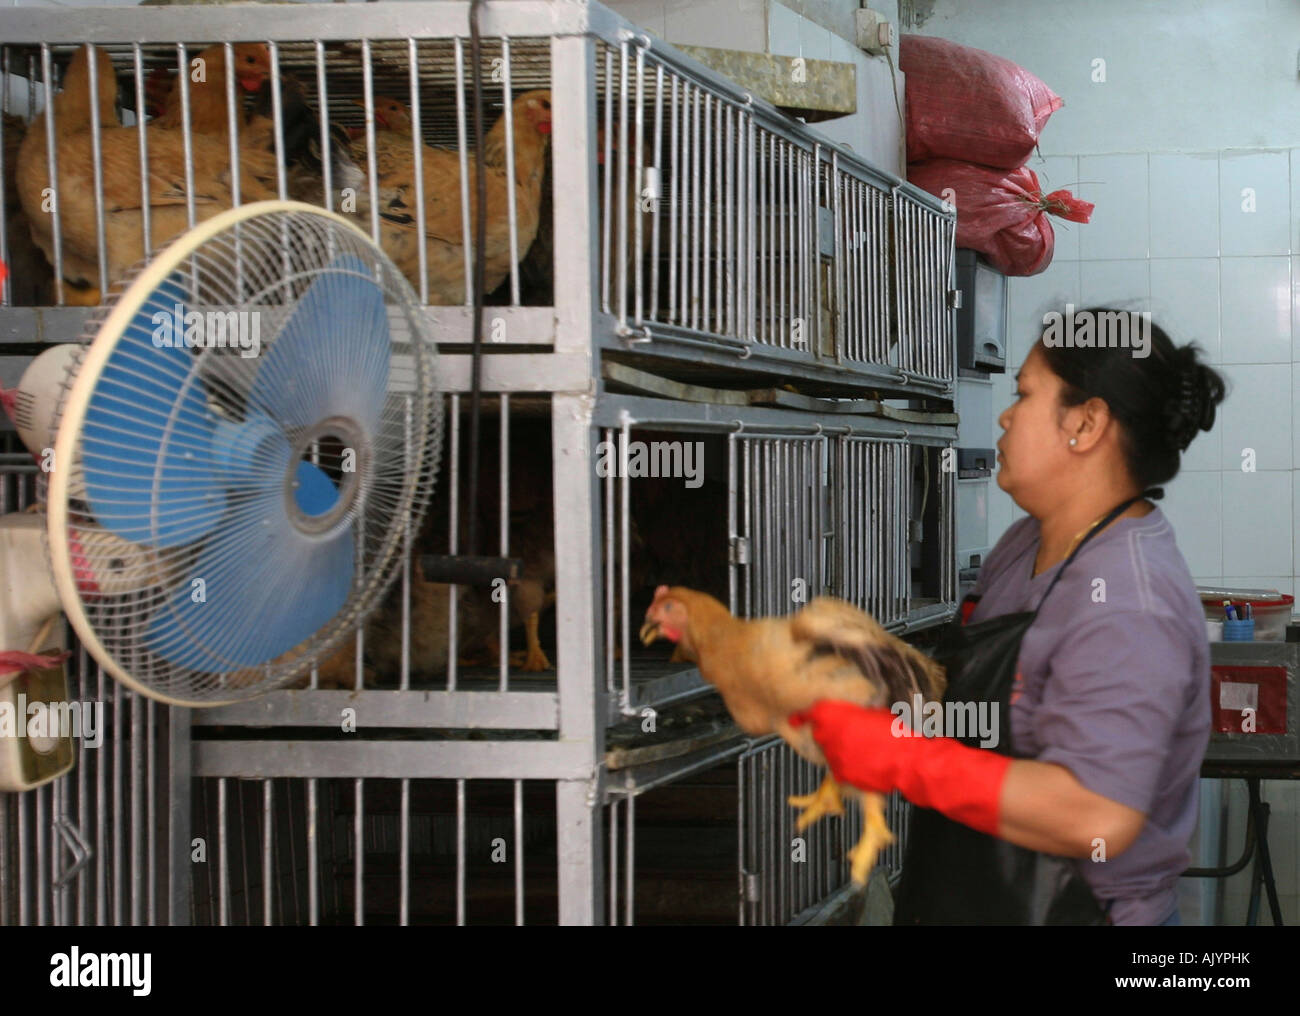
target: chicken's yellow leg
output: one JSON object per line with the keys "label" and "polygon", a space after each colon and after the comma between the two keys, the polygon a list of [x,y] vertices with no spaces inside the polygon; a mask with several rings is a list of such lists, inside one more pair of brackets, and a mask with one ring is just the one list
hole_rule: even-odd
{"label": "chicken's yellow leg", "polygon": [[849,853],[852,879],[857,886],[865,885],[874,867],[880,850],[894,842],[894,837],[888,828],[885,819],[886,797],[875,793],[863,793],[862,800],[864,827],[863,833],[857,844]]}
{"label": "chicken's yellow leg", "polygon": [[511,654],[511,663],[515,666],[520,666],[525,672],[534,672],[552,669],[552,665],[541,646],[539,636],[539,612],[535,612],[527,616],[525,624],[527,641],[527,650],[520,660],[520,654]]}
{"label": "chicken's yellow leg", "polygon": [[801,832],[826,815],[843,815],[842,799],[839,787],[831,775],[827,773],[818,789],[810,795],[788,797],[788,805],[804,809],[798,817],[796,824],[796,831]]}
{"label": "chicken's yellow leg", "polygon": [[65,306],[98,306],[102,301],[100,289],[92,286],[81,287],[65,284],[63,290]]}

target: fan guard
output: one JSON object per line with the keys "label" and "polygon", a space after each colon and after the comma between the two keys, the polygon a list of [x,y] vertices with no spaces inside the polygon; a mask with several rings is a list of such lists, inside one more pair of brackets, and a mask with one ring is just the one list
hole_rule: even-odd
{"label": "fan guard", "polygon": [[[54,464],[47,491],[49,553],[66,614],[85,646],[113,676],[145,695],[173,704],[210,705],[248,699],[298,678],[348,639],[385,594],[427,507],[441,451],[442,423],[435,342],[411,286],[383,252],[346,219],[308,204],[265,201],[224,212],[185,234],[126,279],[88,323],[59,400]],[[112,536],[114,583],[96,583],[103,564],[89,548],[102,546]]]}

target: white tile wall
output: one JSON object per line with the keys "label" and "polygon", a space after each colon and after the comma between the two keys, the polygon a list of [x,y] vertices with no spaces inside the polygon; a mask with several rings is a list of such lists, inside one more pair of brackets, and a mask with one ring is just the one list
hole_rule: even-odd
{"label": "white tile wall", "polygon": [[1219,161],[1216,153],[1154,153],[1149,157],[1150,232],[1151,254],[1153,258],[1213,257],[1219,256]]}
{"label": "white tile wall", "polygon": [[1289,153],[1284,150],[1255,152],[1225,152],[1220,155],[1220,244],[1223,255],[1289,254],[1290,215]]}
{"label": "white tile wall", "polygon": [[1249,477],[1259,474],[1242,472],[1243,466],[1250,468],[1252,464],[1246,450],[1254,449],[1254,470],[1262,472],[1292,469],[1290,402],[1292,396],[1290,370],[1280,370],[1276,365],[1255,364],[1251,365],[1225,365],[1217,368],[1226,380],[1230,392],[1220,407],[1222,439],[1221,468],[1229,473]]}
{"label": "white tile wall", "polygon": [[1039,275],[1014,280],[1008,292],[1009,330],[1008,368],[1011,374],[1022,365],[1031,347],[1038,341],[1043,329],[1043,315],[1050,310],[1063,314],[1066,303],[1080,305],[1079,262],[1055,261]]}
{"label": "white tile wall", "polygon": [[1165,497],[1159,506],[1174,528],[1178,546],[1193,576],[1217,576],[1223,574],[1223,490],[1222,473],[1215,471],[1183,471],[1165,486]]}
{"label": "white tile wall", "polygon": [[1291,307],[1290,258],[1285,256],[1257,257],[1226,257],[1222,259],[1220,272],[1222,360],[1225,364],[1289,363],[1291,359]]}
{"label": "white tile wall", "polygon": [[[1293,470],[1292,474],[1293,482],[1293,495],[1292,499],[1293,511],[1300,509],[1300,471]],[[1293,560],[1293,574],[1300,578],[1300,540],[1295,540],[1296,548]],[[1293,532],[1300,532],[1300,518],[1293,517],[1292,526]],[[1300,597],[1296,600],[1300,604]]]}
{"label": "white tile wall", "polygon": [[[1300,361],[1300,258],[1291,257],[1291,293],[1292,361]],[[1295,206],[1300,213],[1300,201]]]}
{"label": "white tile wall", "polygon": [[[1220,266],[1218,257],[1181,257],[1177,258],[1153,258],[1150,263],[1151,312],[1154,322],[1166,331],[1178,345],[1194,341],[1201,347],[1205,359],[1214,364],[1222,362],[1220,334]],[[1203,441],[1206,435],[1201,435],[1191,447],[1195,448]],[[1185,463],[1184,468],[1205,468]]]}
{"label": "white tile wall", "polygon": [[[1099,205],[1093,220],[1059,245],[1052,266],[1039,276],[1012,279],[1009,293],[1010,373],[1017,369],[1040,330],[1042,313],[1071,301],[1078,306],[1100,303],[1147,307],[1179,346],[1194,341],[1225,378],[1229,391],[1213,431],[1197,435],[1162,506],[1178,533],[1179,545],[1197,581],[1274,586],[1300,595],[1300,484],[1300,415],[1291,410],[1300,400],[1300,232],[1292,236],[1290,223],[1300,220],[1300,150],[1231,151],[1036,157],[1031,163],[1046,190],[1066,186]],[[1022,513],[995,484],[990,492],[989,523],[993,540]],[[994,441],[1000,434],[996,415],[1010,401],[1011,377],[993,384]],[[1255,472],[1242,473],[1242,449],[1255,449]],[[1241,211],[1243,189],[1252,188],[1255,212]],[[1291,561],[1290,574],[1278,574],[1277,561]]]}
{"label": "white tile wall", "polygon": [[1076,194],[1096,205],[1089,224],[1080,230],[1080,254],[1084,260],[1139,258],[1148,257],[1150,207],[1149,192],[1148,155],[1143,153],[1079,157],[1080,184]]}
{"label": "white tile wall", "polygon": [[[1222,473],[1223,487],[1223,514],[1222,535],[1224,576],[1275,576],[1269,585],[1274,586],[1285,579],[1276,576],[1280,565],[1292,559],[1292,479],[1290,470],[1274,470],[1249,473],[1226,470]],[[1284,576],[1288,584],[1291,576]]]}
{"label": "white tile wall", "polygon": [[1142,260],[1128,260],[1082,261],[1079,266],[1080,276],[1080,299],[1082,307],[1099,306],[1138,311],[1148,309],[1150,301],[1150,278],[1149,261]]}

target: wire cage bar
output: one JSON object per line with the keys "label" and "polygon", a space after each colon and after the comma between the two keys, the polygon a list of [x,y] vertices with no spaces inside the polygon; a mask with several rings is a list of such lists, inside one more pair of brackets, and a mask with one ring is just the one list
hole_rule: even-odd
{"label": "wire cage bar", "polygon": [[[301,11],[266,7],[252,36],[240,11],[216,7],[1,11],[0,252],[12,270],[0,294],[0,346],[27,355],[46,342],[72,340],[128,264],[224,207],[269,196],[301,198],[348,216],[398,262],[448,353],[465,354],[476,297],[485,302],[479,506],[468,503],[470,357],[440,356],[448,444],[425,531],[406,531],[402,578],[356,638],[296,688],[194,714],[132,697],[77,660],[75,693],[105,703],[106,747],[81,751],[73,774],[28,795],[0,795],[0,923],[629,923],[655,912],[643,881],[663,863],[650,829],[674,786],[708,767],[674,758],[620,777],[606,760],[607,731],[624,720],[701,699],[709,690],[692,666],[644,652],[633,637],[653,587],[662,580],[707,589],[744,616],[785,613],[822,592],[847,598],[900,634],[941,622],[956,606],[954,487],[940,456],[955,443],[952,309],[953,216],[931,197],[883,172],[596,4],[524,0],[485,3],[479,42],[485,141],[474,144],[474,71],[467,2],[322,5],[305,33]],[[785,798],[813,778],[782,744],[711,746],[710,792],[736,802],[724,861],[728,911],[744,923],[788,923],[842,884],[849,821],[810,832],[808,865],[791,866]],[[435,558],[465,553],[468,516],[477,510],[482,552],[521,560],[523,573],[498,588],[428,580]],[[0,460],[0,512],[24,510],[36,497],[31,461],[11,443]],[[82,105],[50,101],[89,42],[113,63]],[[610,364],[650,371],[656,381],[713,386],[709,402],[669,398],[610,382]],[[472,292],[475,174],[481,157],[488,181],[485,293]],[[826,397],[799,410],[741,400],[757,374]],[[183,201],[164,208],[149,192],[148,174],[172,172]],[[326,741],[345,707],[365,718],[358,733]],[[245,90],[241,59],[266,58],[262,85]],[[641,452],[670,464],[660,476],[628,468]],[[135,220],[117,216],[114,187],[144,208]],[[904,400],[923,422],[900,424],[887,399]],[[835,402],[869,389],[872,405]]]}
{"label": "wire cage bar", "polygon": [[[0,793],[0,926],[162,925],[183,922],[189,891],[186,868],[188,799],[176,790],[189,771],[188,719],[183,710],[174,710],[132,693],[106,675],[68,633],[64,642],[74,650],[65,664],[70,700],[78,709],[72,728],[75,765],[68,775],[24,793]],[[12,436],[0,432],[0,514],[26,511],[35,505],[38,469]],[[31,714],[11,718],[29,733]]]}
{"label": "wire cage bar", "polygon": [[[591,350],[698,371],[700,359],[725,374],[742,354],[748,370],[796,371],[842,388],[846,377],[949,401],[953,396],[953,215],[928,194],[873,166],[595,4],[558,14],[561,3],[486,4],[479,57],[486,107],[483,164],[488,180],[485,301],[501,307],[491,340],[506,348],[555,345],[555,318],[528,311],[562,302],[553,280],[589,274],[600,281]],[[7,200],[0,212],[0,232],[12,271],[2,306],[57,307],[93,303],[139,258],[151,256],[184,229],[234,204],[278,196],[310,201],[351,218],[393,257],[451,343],[469,341],[476,172],[467,3],[392,4],[362,29],[351,12],[323,11],[309,39],[272,17],[252,37],[237,12],[214,9],[162,18],[136,33],[129,13],[97,11],[71,33],[69,20],[2,13],[5,121],[0,129]],[[87,60],[91,42],[112,61],[111,73],[88,78],[100,105],[90,109],[75,79],[54,105],[73,59]],[[589,150],[593,162],[574,180],[553,151]],[[575,222],[594,221],[596,245],[558,243]],[[578,38],[587,41],[576,75],[556,57]],[[179,210],[151,191],[150,173],[186,198]],[[120,210],[126,192],[142,199],[139,213]],[[76,316],[55,314],[49,323],[70,332]],[[403,23],[398,36],[376,35],[376,25]],[[249,78],[246,61],[265,63]]]}
{"label": "wire cage bar", "polygon": [[[795,812],[788,803],[789,796],[812,793],[825,774],[793,752],[787,743],[773,737],[754,741],[738,759],[739,891],[738,922],[742,925],[783,925],[807,918],[829,898],[849,884],[848,854],[862,833],[862,811],[856,800],[846,800],[844,816],[826,818],[801,833],[795,831]],[[898,881],[906,848],[909,806],[896,792],[887,798],[886,819],[895,841],[881,851],[871,878],[884,878],[892,884]]]}
{"label": "wire cage bar", "polygon": [[203,863],[196,865],[190,918],[199,925],[284,925],[555,924],[557,920],[555,785],[546,781],[325,778],[242,779],[213,777],[194,780],[195,839],[209,849]]}

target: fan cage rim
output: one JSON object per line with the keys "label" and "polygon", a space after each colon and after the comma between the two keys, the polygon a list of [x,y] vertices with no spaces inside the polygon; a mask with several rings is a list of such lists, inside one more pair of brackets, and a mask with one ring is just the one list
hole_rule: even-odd
{"label": "fan cage rim", "polygon": [[[387,254],[357,225],[337,213],[306,202],[268,200],[241,205],[218,214],[177,236],[120,290],[107,314],[94,314],[88,320],[80,340],[74,381],[63,393],[56,412],[55,462],[73,462],[91,397],[108,360],[146,299],[199,247],[239,222],[274,213],[304,213],[345,228],[391,266]],[[68,530],[68,488],[73,470],[51,470],[46,491],[46,546],[59,603],[86,652],[112,676],[130,690],[170,706],[213,708],[248,701],[282,687],[311,668],[286,674],[277,685],[232,698],[185,699],[165,692],[132,677],[106,648],[86,614],[74,574]],[[419,471],[409,475],[404,500],[411,507],[405,524],[389,526],[382,548],[382,565],[371,570],[371,611],[377,607],[401,569],[389,567],[408,530],[417,531],[427,509],[442,452],[441,406],[436,391],[425,392],[430,402],[430,418],[440,421],[435,429],[419,438],[422,455],[430,459],[429,484],[423,492],[417,482]],[[343,645],[349,633],[359,629],[370,612],[359,611],[353,602],[342,619],[336,616],[316,633],[335,627],[334,637],[310,657],[315,666],[329,649]],[[435,378],[439,356],[436,344],[430,341],[419,358],[430,381]],[[408,312],[419,310],[407,281],[394,270]],[[112,342],[100,341],[112,333]],[[77,426],[66,426],[71,418]]]}

